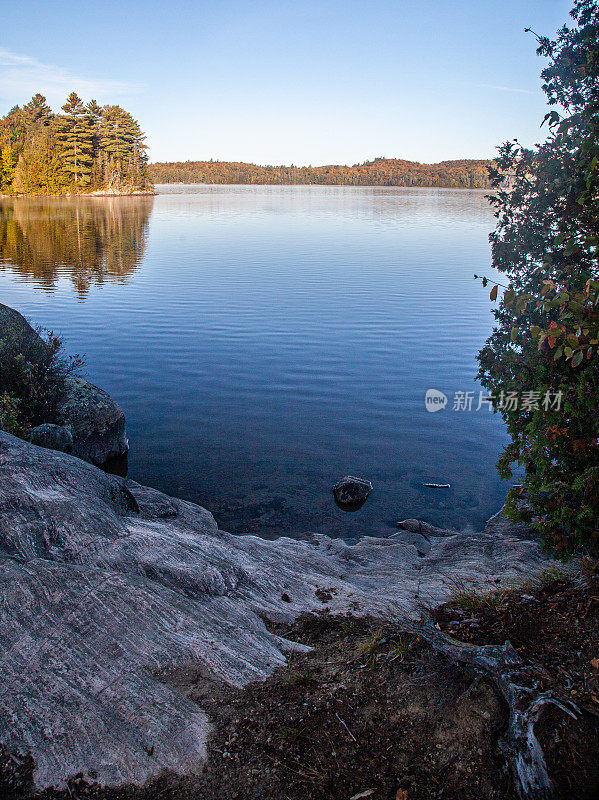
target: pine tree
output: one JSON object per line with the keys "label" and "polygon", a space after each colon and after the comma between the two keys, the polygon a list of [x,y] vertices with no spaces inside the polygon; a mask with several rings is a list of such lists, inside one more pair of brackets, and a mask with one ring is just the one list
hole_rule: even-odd
{"label": "pine tree", "polygon": [[107,155],[107,159],[105,179],[109,187],[120,187],[126,184],[142,186],[146,185],[146,166],[147,162],[145,137],[136,120],[127,112],[119,106],[113,105],[107,105],[102,110],[102,122],[100,132],[100,146]]}
{"label": "pine tree", "polygon": [[105,156],[100,146],[100,129],[102,121],[102,109],[94,98],[85,106],[88,122],[92,131],[92,167],[90,177],[90,187],[97,189],[101,188],[103,184],[104,166]]}
{"label": "pine tree", "polygon": [[94,136],[94,130],[88,113],[81,99],[76,93],[72,91],[62,109],[65,113],[61,120],[58,138],[62,145],[61,154],[65,170],[78,188],[83,188],[89,185],[92,171]]}
{"label": "pine tree", "polygon": [[22,121],[27,128],[40,120],[44,124],[50,124],[52,112],[49,105],[47,105],[46,99],[41,93],[36,93],[28,103],[22,108]]}

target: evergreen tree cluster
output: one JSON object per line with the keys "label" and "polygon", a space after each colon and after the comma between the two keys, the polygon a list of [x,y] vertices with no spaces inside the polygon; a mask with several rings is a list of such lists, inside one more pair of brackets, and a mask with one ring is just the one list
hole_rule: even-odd
{"label": "evergreen tree cluster", "polygon": [[145,136],[136,120],[119,105],[106,105],[101,108],[94,99],[86,105],[76,93],[72,91],[62,108],[62,114],[54,114],[43,95],[38,93],[23,107],[15,106],[0,121],[0,194],[40,194],[49,195],[95,191],[132,192],[149,187]]}

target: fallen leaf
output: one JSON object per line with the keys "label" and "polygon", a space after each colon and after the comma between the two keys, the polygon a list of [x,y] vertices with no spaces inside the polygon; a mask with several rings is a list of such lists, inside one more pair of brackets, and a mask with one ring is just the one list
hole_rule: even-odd
{"label": "fallen leaf", "polygon": [[358,800],[361,798],[365,798],[370,796],[373,795],[376,790],[373,787],[372,789],[368,789],[360,792],[354,795],[349,799],[351,800]]}
{"label": "fallen leaf", "polygon": [[591,697],[592,701],[598,704],[599,704],[599,698],[593,695],[591,695]]}
{"label": "fallen leaf", "polygon": [[408,794],[407,790],[401,789],[401,788],[397,790],[396,799],[397,800],[408,800]]}
{"label": "fallen leaf", "polygon": [[599,660],[598,658],[594,658],[590,661],[593,671],[594,672],[599,672]]}

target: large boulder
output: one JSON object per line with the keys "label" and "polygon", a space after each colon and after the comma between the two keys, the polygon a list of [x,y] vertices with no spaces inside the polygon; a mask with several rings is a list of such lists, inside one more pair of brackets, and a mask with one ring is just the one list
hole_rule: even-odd
{"label": "large boulder", "polygon": [[126,475],[126,456],[128,449],[124,412],[107,392],[79,377],[71,377],[66,378],[65,393],[58,406],[57,422],[69,429],[73,439],[73,454],[82,459],[110,472]]}
{"label": "large boulder", "polygon": [[456,582],[467,582],[484,590],[529,576],[549,563],[537,542],[520,540],[510,532],[449,535],[432,540],[429,554],[420,556],[410,544],[366,536],[355,545],[316,534],[309,541],[281,538],[272,542],[253,536],[235,536],[219,530],[211,514],[197,506],[103,472],[71,455],[37,447],[0,431],[0,687],[0,745],[13,753],[30,753],[35,763],[34,780],[38,788],[64,782],[68,776],[93,771],[101,784],[141,783],[165,769],[188,773],[201,769],[210,725],[202,708],[158,679],[159,670],[186,665],[237,687],[264,678],[285,662],[285,652],[300,646],[270,631],[264,620],[291,621],[303,612],[323,609],[323,589],[331,613],[359,613],[392,620],[419,615],[422,604],[435,605],[448,599]]}
{"label": "large boulder", "polygon": [[48,348],[44,341],[33,327],[29,323],[24,316],[17,311],[7,306],[0,303],[0,339],[5,340],[9,340],[15,344],[24,355],[37,353],[46,353]]}
{"label": "large boulder", "polygon": [[32,429],[29,438],[32,443],[43,448],[52,449],[67,453],[71,453],[73,448],[73,438],[70,429],[63,426],[47,423],[45,423]]}
{"label": "large boulder", "polygon": [[[32,433],[36,444],[52,448],[52,440],[58,444],[57,449],[65,452],[64,437],[46,427],[56,423],[65,428],[72,438],[71,453],[107,471],[122,475],[126,475],[128,444],[123,411],[108,393],[82,378],[70,376],[65,380],[65,392],[59,402],[57,418],[45,421],[42,429]],[[10,338],[24,355],[39,351],[47,351],[47,345],[22,314],[0,303],[0,339]]]}

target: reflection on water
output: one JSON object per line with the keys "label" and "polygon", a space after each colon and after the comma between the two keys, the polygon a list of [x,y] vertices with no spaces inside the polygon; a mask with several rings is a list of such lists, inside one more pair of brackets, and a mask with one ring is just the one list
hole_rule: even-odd
{"label": "reflection on water", "polygon": [[[489,233],[495,222],[484,191],[350,187],[179,186],[160,189],[157,197],[0,201],[0,300],[63,335],[69,352],[86,354],[86,377],[115,396],[127,415],[130,478],[209,507],[224,529],[269,536],[319,531],[350,538],[359,534],[389,535],[401,518],[416,517],[444,526],[479,525],[497,509],[506,493],[494,466],[506,438],[500,419],[488,411],[457,412],[450,409],[455,391],[473,391],[477,407],[476,354],[492,327],[488,292],[473,280],[473,274],[489,274]],[[369,479],[374,487],[364,506],[350,515],[336,507],[330,487],[346,474]],[[432,415],[426,411],[423,397],[431,387],[449,395],[448,408]],[[430,489],[425,483],[450,483],[450,490]]]}
{"label": "reflection on water", "polygon": [[149,216],[153,206],[153,197],[82,198],[5,198],[0,204],[0,269],[10,268],[25,280],[34,279],[37,286],[49,291],[55,290],[59,278],[68,276],[80,298],[85,297],[92,284],[103,284],[106,280],[125,284],[141,263],[146,243]]}

